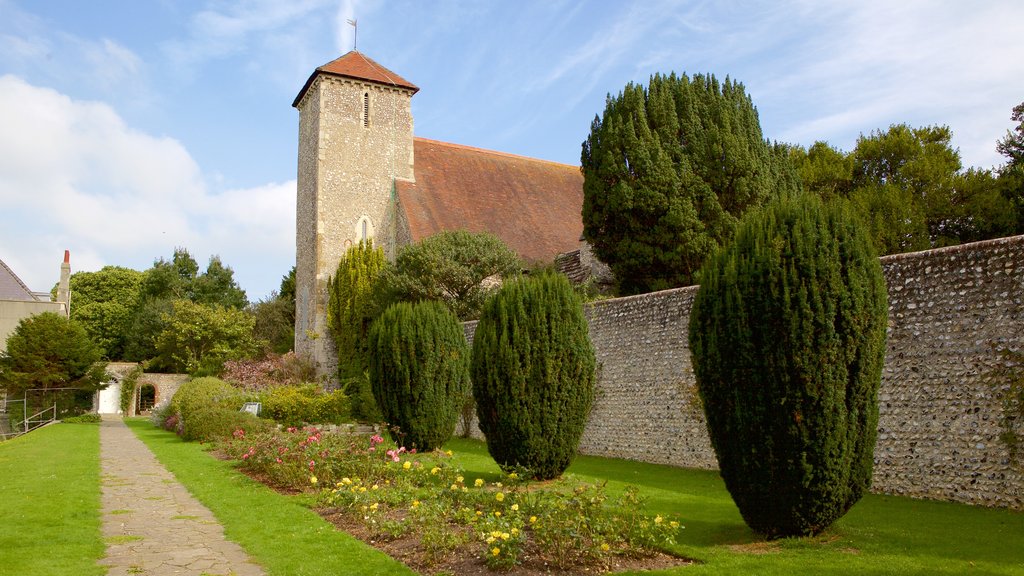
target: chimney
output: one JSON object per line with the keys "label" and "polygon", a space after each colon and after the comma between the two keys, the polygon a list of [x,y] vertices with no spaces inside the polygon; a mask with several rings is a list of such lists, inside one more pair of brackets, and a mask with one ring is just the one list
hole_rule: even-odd
{"label": "chimney", "polygon": [[63,263],[61,265],[61,270],[57,293],[57,301],[64,304],[65,314],[70,315],[70,276],[71,272],[70,265],[70,257],[69,250],[65,250]]}

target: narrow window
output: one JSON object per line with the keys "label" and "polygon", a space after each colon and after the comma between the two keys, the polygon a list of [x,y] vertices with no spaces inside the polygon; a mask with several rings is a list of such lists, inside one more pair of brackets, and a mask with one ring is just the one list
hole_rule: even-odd
{"label": "narrow window", "polygon": [[368,235],[368,223],[366,219],[363,219],[361,223],[361,238],[362,240],[366,240]]}
{"label": "narrow window", "polygon": [[364,93],[363,106],[363,121],[364,127],[368,128],[370,123],[369,118],[369,107],[370,99],[368,93]]}

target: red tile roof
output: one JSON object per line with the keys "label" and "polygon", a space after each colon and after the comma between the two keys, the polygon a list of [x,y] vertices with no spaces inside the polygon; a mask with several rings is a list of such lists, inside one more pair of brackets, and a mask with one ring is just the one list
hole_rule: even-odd
{"label": "red tile roof", "polygon": [[318,74],[326,74],[357,79],[390,86],[395,86],[407,89],[415,93],[419,88],[361,53],[356,51],[350,51],[344,55],[316,69],[311,75],[293,102],[292,106],[296,107]]}
{"label": "red tile roof", "polygon": [[402,181],[396,182],[396,193],[407,218],[413,243],[442,230],[464,229],[475,232],[491,232],[499,237],[528,262],[552,262],[557,254],[577,249],[582,231],[583,178],[579,167],[420,138],[414,138],[414,165],[415,183]]}

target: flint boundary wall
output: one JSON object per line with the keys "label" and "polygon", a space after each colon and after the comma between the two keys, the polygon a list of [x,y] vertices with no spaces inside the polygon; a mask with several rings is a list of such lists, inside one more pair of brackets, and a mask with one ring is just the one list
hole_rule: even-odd
{"label": "flint boundary wall", "polygon": [[[1011,388],[1004,370],[1015,368],[1004,351],[1024,353],[1024,235],[922,252],[888,256],[881,259],[889,293],[889,322],[886,358],[879,397],[880,413],[873,486],[874,492],[1018,509],[1024,508],[1024,463],[1019,455],[1011,461],[1010,447],[1001,438],[1007,425],[1024,438],[1024,417],[1006,419],[1003,399]],[[697,290],[696,286],[592,303],[585,310],[599,365],[597,397],[580,445],[580,453],[705,469],[718,468],[697,395],[687,336],[690,309]],[[466,336],[471,342],[476,323],[466,323]]]}

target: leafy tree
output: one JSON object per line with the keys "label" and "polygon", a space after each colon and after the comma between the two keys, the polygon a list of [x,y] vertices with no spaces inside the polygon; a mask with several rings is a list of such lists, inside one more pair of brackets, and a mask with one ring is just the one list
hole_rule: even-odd
{"label": "leafy tree", "polygon": [[[853,154],[855,194],[863,198],[857,202],[861,208],[874,204],[880,199],[899,199],[887,203],[904,202],[905,211],[874,212],[870,215],[876,220],[884,220],[875,227],[877,241],[879,229],[887,227],[898,228],[903,231],[897,241],[876,246],[882,253],[893,253],[951,244],[958,241],[947,233],[947,223],[953,217],[954,185],[961,166],[959,153],[951,147],[952,132],[945,126],[935,126],[912,128],[904,124],[897,124],[884,131],[876,130],[869,136],[860,136]],[[906,213],[924,216],[907,222]],[[877,201],[864,201],[863,196]]]}
{"label": "leafy tree", "polygon": [[272,352],[280,355],[294,350],[295,301],[295,267],[293,266],[289,274],[283,277],[279,291],[271,293],[269,297],[252,305],[251,310],[255,318],[255,334],[258,338],[268,341]]}
{"label": "leafy tree", "polygon": [[400,302],[389,307],[372,325],[368,338],[371,361],[369,374],[373,393],[387,423],[398,428],[395,440],[403,445],[421,450],[437,449],[452,436],[462,408],[469,393],[469,350],[462,326],[456,316],[439,301],[423,301],[414,303]]}
{"label": "leafy tree", "polygon": [[1013,206],[1016,218],[1013,233],[1024,234],[1024,101],[1013,108],[1011,119],[1019,124],[997,143],[997,151],[1007,158],[1007,163],[999,169],[998,185],[1004,198]]}
{"label": "leafy tree", "polygon": [[7,340],[6,350],[0,357],[0,387],[6,388],[9,393],[15,394],[32,389],[78,388],[88,392],[94,392],[102,387],[106,374],[106,363],[100,362],[101,352],[81,325],[55,313],[48,312],[22,319]]}
{"label": "leafy tree", "polygon": [[771,538],[819,533],[848,511],[870,486],[878,415],[877,396],[884,356],[887,319],[886,289],[880,263],[855,214],[841,201],[826,205],[810,194],[781,198],[743,219],[733,243],[709,260],[692,308],[689,339],[696,378],[721,476],[748,525]]}
{"label": "leafy tree", "polygon": [[386,269],[381,282],[383,298],[388,302],[403,301],[412,302],[430,300],[441,302],[463,320],[477,318],[487,297],[496,289],[498,282],[488,282],[491,278],[506,279],[517,275],[523,267],[518,256],[497,237],[488,233],[475,233],[463,230],[440,232],[402,250],[398,256],[394,266]]}
{"label": "leafy tree", "polygon": [[96,272],[77,272],[70,277],[70,288],[73,295],[73,306],[71,306],[71,319],[81,325],[107,358],[120,359],[125,357],[125,351],[143,279],[143,273],[132,269],[115,266],[107,266]]}
{"label": "leafy tree", "polygon": [[852,155],[832,147],[823,141],[816,141],[807,151],[800,147],[793,147],[790,151],[790,159],[798,173],[804,190],[818,196],[827,201],[841,197],[848,197],[853,187],[853,159]]}
{"label": "leafy tree", "polygon": [[370,325],[375,315],[376,303],[374,297],[376,282],[386,262],[382,249],[373,247],[372,240],[367,240],[349,248],[340,261],[336,273],[329,281],[329,296],[327,312],[328,328],[337,348],[339,380],[345,393],[352,399],[352,416],[365,421],[378,421],[380,415],[370,389],[366,374],[369,365],[367,336]]}
{"label": "leafy tree", "polygon": [[145,270],[137,305],[132,316],[132,325],[125,348],[127,360],[145,361],[157,355],[156,340],[166,327],[165,316],[173,311],[173,301],[186,300],[196,303],[222,306],[242,311],[247,305],[247,299],[243,290],[238,286],[233,277],[233,270],[223,264],[218,256],[212,256],[205,272],[200,274],[198,264],[185,248],[176,248],[170,262],[159,257],[150,269]]}
{"label": "leafy tree", "polygon": [[564,275],[540,274],[505,283],[485,306],[475,333],[471,358],[471,376],[480,429],[485,435],[489,452],[504,470],[525,466],[538,479],[550,479],[561,475],[574,458],[587,420],[594,395],[596,362],[580,300]]}
{"label": "leafy tree", "polygon": [[784,147],[770,145],[763,138],[756,110],[742,84],[728,79],[722,84],[713,75],[675,76],[653,75],[647,87],[629,83],[617,97],[608,96],[603,117],[595,118],[581,154],[584,181],[584,237],[593,245],[595,254],[612,268],[622,293],[635,293],[693,284],[697,270],[712,251],[730,239],[739,216],[783,190],[797,186]]}
{"label": "leafy tree", "polygon": [[172,372],[185,372],[195,375],[214,375],[219,373],[225,361],[251,358],[261,351],[263,344],[253,337],[254,318],[243,311],[215,304],[205,305],[182,299],[173,301],[171,312],[163,315],[164,328],[156,338],[156,352],[155,365]]}
{"label": "leafy tree", "polygon": [[246,294],[238,285],[233,276],[233,270],[223,264],[219,256],[212,256],[204,273],[194,278],[191,289],[193,302],[220,305],[228,308],[243,309],[248,305]]}

